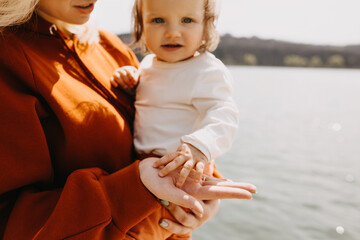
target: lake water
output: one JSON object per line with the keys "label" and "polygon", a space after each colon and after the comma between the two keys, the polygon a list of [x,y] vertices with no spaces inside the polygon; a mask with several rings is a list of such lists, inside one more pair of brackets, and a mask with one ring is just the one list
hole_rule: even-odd
{"label": "lake water", "polygon": [[253,67],[229,67],[235,79],[236,99],[240,112],[240,126],[232,150],[222,157],[216,160],[219,169],[225,177],[235,180],[253,183],[257,186],[258,192],[251,201],[243,200],[223,200],[218,215],[192,234],[194,240],[346,240],[360,240],[360,70]]}

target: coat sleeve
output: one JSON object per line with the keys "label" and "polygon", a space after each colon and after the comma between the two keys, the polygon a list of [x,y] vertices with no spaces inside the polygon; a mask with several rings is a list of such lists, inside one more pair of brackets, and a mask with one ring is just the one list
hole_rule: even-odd
{"label": "coat sleeve", "polygon": [[181,141],[191,144],[203,152],[206,157],[210,160],[214,159],[223,154],[231,148],[238,126],[239,117],[238,114],[238,110],[233,98],[233,79],[229,72],[226,69],[221,68],[217,69],[212,69],[206,72],[203,78],[198,81],[193,89],[192,99],[192,103],[202,117],[202,119],[196,131],[182,137]]}
{"label": "coat sleeve", "polygon": [[[130,228],[161,206],[154,197],[143,185],[139,177],[138,161],[114,173],[110,174],[98,168],[83,169],[75,171],[69,175],[64,186],[54,187],[54,172],[48,146],[39,116],[38,99],[32,88],[34,83],[24,83],[19,79],[32,79],[32,73],[25,56],[15,54],[11,56],[6,56],[3,51],[2,44],[0,56],[0,214],[0,238],[8,240],[31,239],[123,239]],[[12,70],[8,63],[10,58],[17,63],[17,71]],[[18,70],[21,65],[21,71]]]}

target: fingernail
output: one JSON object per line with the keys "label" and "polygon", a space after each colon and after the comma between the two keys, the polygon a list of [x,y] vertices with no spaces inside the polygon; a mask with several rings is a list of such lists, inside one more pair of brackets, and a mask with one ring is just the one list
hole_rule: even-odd
{"label": "fingernail", "polygon": [[193,211],[195,214],[196,215],[201,218],[202,218],[203,214],[197,211],[193,210]]}
{"label": "fingernail", "polygon": [[161,172],[160,172],[157,174],[161,177],[164,177],[164,174]]}
{"label": "fingernail", "polygon": [[196,215],[200,217],[204,216],[203,215],[203,211],[201,209],[200,211],[197,209],[191,209],[192,212]]}
{"label": "fingernail", "polygon": [[119,85],[112,79],[111,80],[111,84],[116,87]]}
{"label": "fingernail", "polygon": [[159,225],[165,228],[168,227],[168,223],[164,221],[161,221],[161,223]]}
{"label": "fingernail", "polygon": [[197,178],[195,181],[195,183],[199,183],[200,182]]}
{"label": "fingernail", "polygon": [[160,201],[163,206],[169,206],[170,202],[169,204],[169,201],[165,200],[162,200]]}

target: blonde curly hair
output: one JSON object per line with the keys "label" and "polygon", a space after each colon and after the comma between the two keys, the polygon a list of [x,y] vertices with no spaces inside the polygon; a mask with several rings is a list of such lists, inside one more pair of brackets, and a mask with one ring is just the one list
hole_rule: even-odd
{"label": "blonde curly hair", "polygon": [[[219,4],[218,0],[204,0],[204,29],[205,27],[204,38],[205,42],[200,48],[199,50],[206,50],[210,52],[214,51],[217,47],[219,43],[220,38],[215,26],[218,18],[219,8]],[[134,39],[132,46],[141,45],[139,46],[146,52],[146,47],[142,41],[143,29],[142,3],[142,0],[135,0],[132,12],[132,32]]]}
{"label": "blonde curly hair", "polygon": [[[19,25],[29,20],[32,15],[36,10],[36,7],[40,0],[0,0],[0,33],[3,28],[12,26]],[[96,25],[91,22],[89,22],[83,25],[79,25],[69,24],[59,20],[53,23],[62,29],[75,34],[78,36],[81,43],[90,43],[99,41],[99,34]]]}

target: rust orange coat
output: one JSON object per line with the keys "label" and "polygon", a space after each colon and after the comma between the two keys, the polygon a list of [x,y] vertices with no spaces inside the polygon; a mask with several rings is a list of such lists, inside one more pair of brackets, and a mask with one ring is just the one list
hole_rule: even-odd
{"label": "rust orange coat", "polygon": [[[111,87],[109,79],[115,69],[124,65],[138,66],[138,62],[132,52],[114,35],[100,31],[100,42],[88,45],[80,44],[76,38],[70,39],[58,33],[50,34],[49,29],[51,24],[35,15],[29,22],[19,27],[5,29],[0,38],[0,238],[15,240],[38,239],[128,239],[130,229],[162,210],[161,206],[154,196],[144,187],[139,178],[138,161],[133,162],[131,128],[132,100],[129,96]],[[159,229],[158,222],[150,222],[151,228]],[[157,239],[150,235],[142,239]],[[121,103],[114,107],[114,101]]]}

